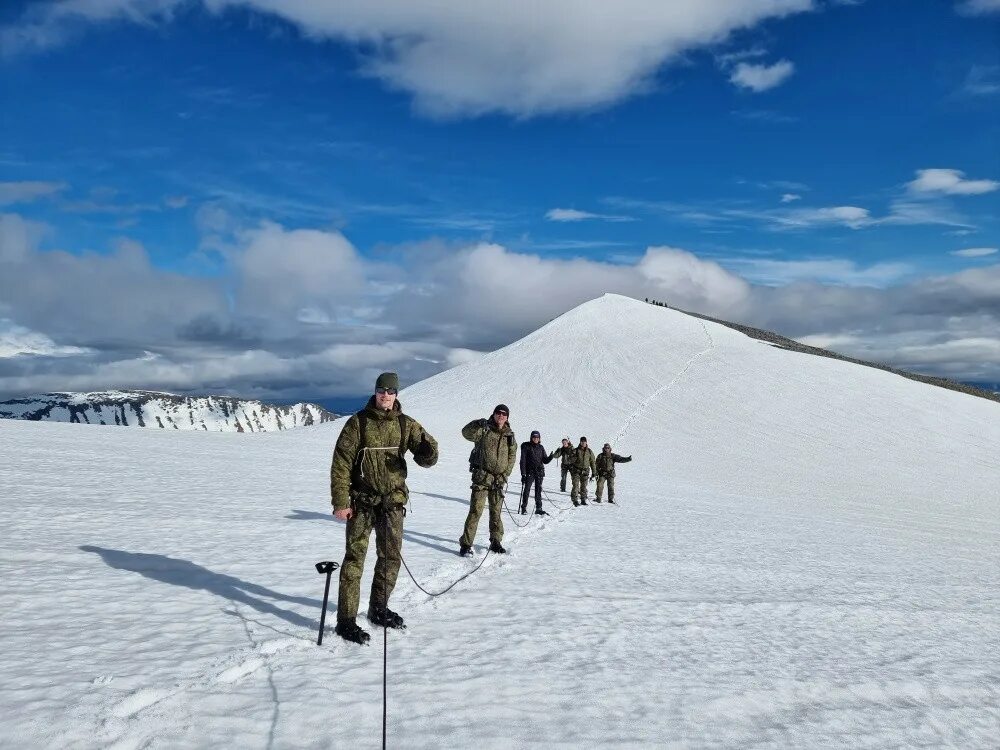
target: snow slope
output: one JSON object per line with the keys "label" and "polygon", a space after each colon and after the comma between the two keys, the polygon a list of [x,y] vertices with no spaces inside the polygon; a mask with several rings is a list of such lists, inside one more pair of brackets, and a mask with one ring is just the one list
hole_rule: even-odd
{"label": "snow slope", "polygon": [[[475,562],[454,555],[467,507],[467,445],[458,434],[462,425],[504,401],[520,441],[537,427],[550,450],[564,433],[635,457],[618,471],[619,505],[573,509],[548,477],[551,518],[506,520],[509,556],[489,556],[481,569],[440,599],[428,599],[402,573],[392,604],[408,619],[409,631],[389,634],[389,743],[395,747],[935,747],[996,748],[1000,730],[1000,405],[848,363],[779,350],[718,325],[618,296],[588,302],[500,352],[415,385],[401,394],[404,407],[441,441],[442,461],[431,471],[412,466],[404,558],[425,587],[441,588],[481,561],[488,534],[482,519]],[[343,526],[329,516],[328,458],[342,422],[302,431],[249,435],[143,430],[84,431],[60,424],[0,421],[0,522],[0,645],[5,661],[0,693],[0,747],[377,747],[381,725],[381,632],[367,649],[342,643],[331,632],[321,649],[314,644],[322,585],[313,562],[342,557]]]}
{"label": "snow slope", "polygon": [[86,424],[149,427],[180,430],[197,430],[229,432],[270,432],[333,421],[337,417],[316,404],[300,403],[289,406],[275,406],[258,401],[219,396],[190,397],[161,392],[145,391],[106,391],[87,393],[52,393],[34,397],[0,402],[0,418],[69,422]]}

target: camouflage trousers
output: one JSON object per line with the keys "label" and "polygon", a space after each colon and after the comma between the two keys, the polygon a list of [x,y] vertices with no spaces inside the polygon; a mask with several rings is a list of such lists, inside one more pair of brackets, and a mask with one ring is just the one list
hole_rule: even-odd
{"label": "camouflage trousers", "polygon": [[504,534],[504,528],[502,520],[503,494],[503,487],[476,482],[474,477],[469,511],[465,524],[463,533],[459,541],[460,545],[471,547],[475,538],[480,518],[487,503],[489,504],[489,532],[491,541],[501,542]]}
{"label": "camouflage trousers", "polygon": [[598,475],[597,479],[596,496],[596,501],[601,503],[605,484],[607,485],[608,497],[609,501],[613,501],[615,496],[615,476],[604,476]]}
{"label": "camouflage trousers", "polygon": [[567,483],[567,476],[570,472],[570,467],[564,464],[561,468],[561,472],[560,491],[565,492]]}
{"label": "camouflage trousers", "polygon": [[579,500],[585,501],[588,496],[588,487],[589,471],[579,472],[574,470],[571,475],[572,479],[571,499],[575,502]]}
{"label": "camouflage trousers", "polygon": [[384,512],[379,509],[368,509],[355,512],[346,524],[346,551],[340,571],[337,616],[338,620],[354,620],[359,608],[360,584],[371,533],[375,531],[377,557],[370,596],[370,606],[385,606],[395,586],[401,561],[404,511],[401,505]]}

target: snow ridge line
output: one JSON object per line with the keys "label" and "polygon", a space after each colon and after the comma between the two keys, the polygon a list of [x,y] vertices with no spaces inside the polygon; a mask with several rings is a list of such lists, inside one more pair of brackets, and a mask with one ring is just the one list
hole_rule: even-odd
{"label": "snow ridge line", "polygon": [[637,408],[625,421],[613,440],[612,445],[617,447],[627,434],[632,425],[648,408],[651,404],[663,394],[672,388],[675,383],[681,378],[700,357],[713,351],[717,347],[703,320],[697,319],[709,343],[707,347],[691,356],[685,364],[674,376],[669,382],[655,391],[646,399]]}

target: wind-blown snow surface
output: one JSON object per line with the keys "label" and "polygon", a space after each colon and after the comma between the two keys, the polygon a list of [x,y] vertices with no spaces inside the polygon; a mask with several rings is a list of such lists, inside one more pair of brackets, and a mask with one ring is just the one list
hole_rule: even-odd
{"label": "wind-blown snow surface", "polygon": [[[1000,405],[848,363],[784,351],[674,311],[610,296],[585,304],[507,349],[404,390],[402,404],[441,441],[442,461],[431,471],[411,465],[411,501],[403,555],[422,583],[437,590],[479,562],[488,536],[482,519],[477,561],[454,555],[466,511],[468,445],[458,436],[461,425],[505,401],[520,441],[535,427],[550,450],[564,434],[635,456],[617,472],[620,505],[572,509],[549,471],[550,516],[516,530],[506,515],[508,556],[490,556],[478,572],[435,601],[416,590],[403,571],[393,601],[411,628],[389,635],[389,744],[396,747],[996,747],[1000,733]],[[321,649],[314,644],[323,582],[312,564],[343,557],[343,527],[329,516],[328,459],[342,422],[309,430],[255,435],[75,429],[69,425],[0,421],[2,539],[0,745],[14,747],[376,747],[381,726],[382,632],[367,649],[343,643],[330,631]]]}

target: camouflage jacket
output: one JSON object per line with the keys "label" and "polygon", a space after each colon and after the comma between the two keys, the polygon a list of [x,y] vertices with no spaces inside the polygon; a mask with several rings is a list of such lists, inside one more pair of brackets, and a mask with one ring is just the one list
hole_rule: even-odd
{"label": "camouflage jacket", "polygon": [[517,446],[509,421],[501,430],[492,418],[473,420],[462,429],[462,436],[475,444],[470,459],[470,468],[481,470],[493,476],[508,477],[516,464]]}
{"label": "camouflage jacket", "polygon": [[576,449],[571,445],[564,447],[560,445],[552,454],[553,458],[559,458],[560,466],[564,466],[571,467],[575,458]]}
{"label": "camouflage jacket", "polygon": [[596,474],[595,453],[588,447],[584,448],[579,446],[574,449],[573,459],[570,463],[571,470],[583,474]]}
{"label": "camouflage jacket", "polygon": [[[406,483],[407,467],[403,452],[410,450],[417,464],[428,469],[438,461],[438,445],[417,421],[403,414],[398,399],[391,411],[377,409],[373,395],[365,408],[348,419],[339,436],[333,455],[330,475],[332,504],[336,511],[352,507],[359,501],[372,503],[370,499],[388,497],[394,504],[406,504],[408,494]],[[365,444],[361,445],[361,414],[365,419]],[[402,415],[405,435],[400,435],[400,416]]]}
{"label": "camouflage jacket", "polygon": [[596,456],[596,475],[602,477],[615,477],[615,469],[614,465],[617,463],[625,463],[632,460],[631,456],[625,457],[612,453],[606,453],[603,451]]}

